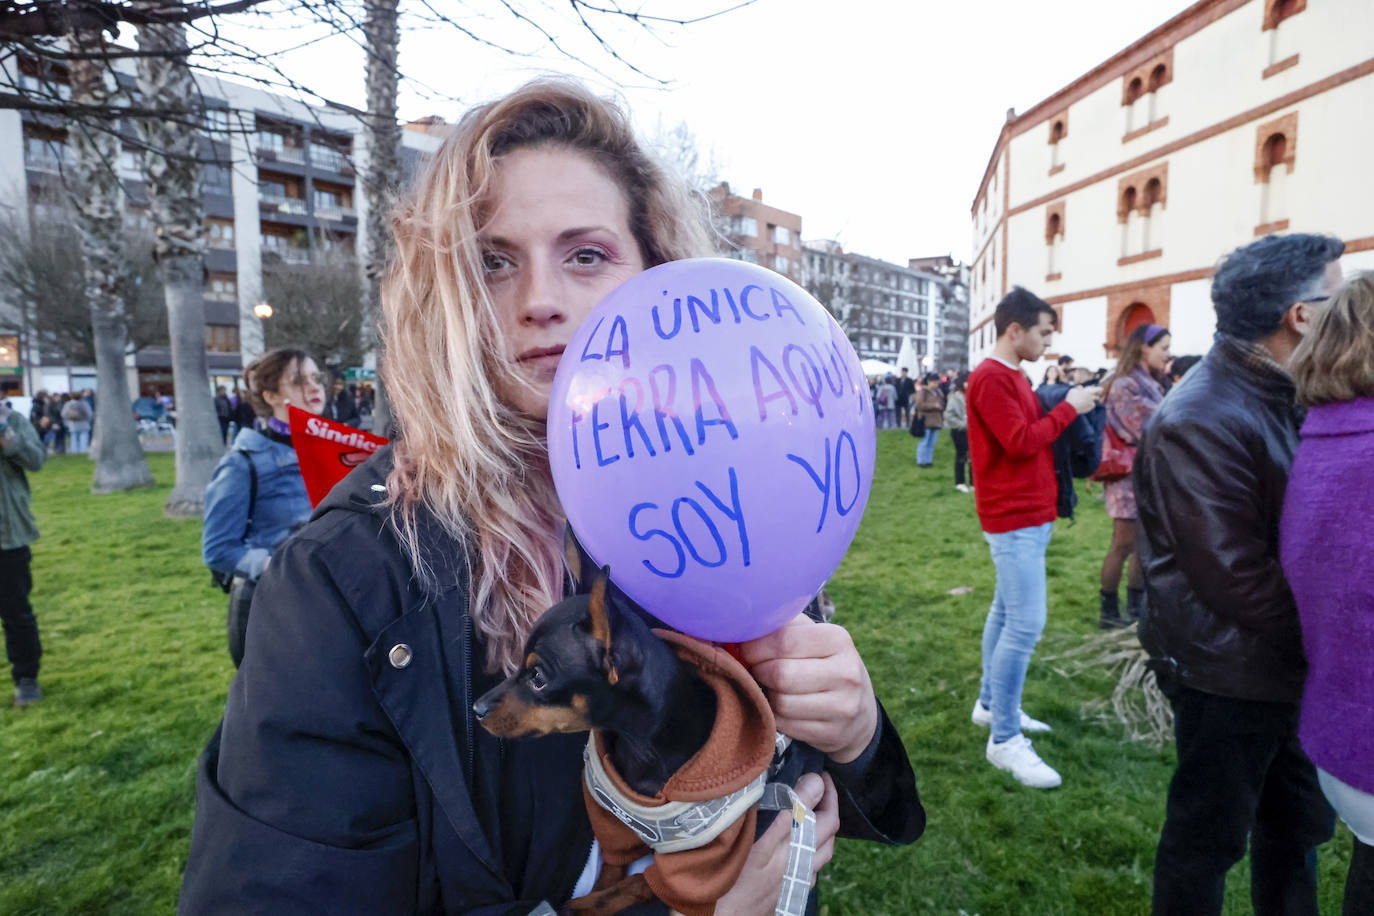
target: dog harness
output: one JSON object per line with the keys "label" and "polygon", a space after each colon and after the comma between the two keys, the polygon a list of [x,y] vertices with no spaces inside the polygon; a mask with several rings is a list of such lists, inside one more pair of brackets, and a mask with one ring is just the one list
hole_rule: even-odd
{"label": "dog harness", "polygon": [[[610,815],[611,821],[654,852],[656,859],[646,876],[658,897],[687,914],[713,912],[706,898],[676,901],[665,871],[678,852],[694,858],[719,838],[744,855],[753,841],[753,817],[747,820],[748,837],[741,836],[739,822],[756,808],[789,813],[792,819],[787,866],[775,910],[776,916],[803,916],[809,896],[816,841],[815,816],[786,783],[768,781],[778,770],[791,740],[774,729],[771,710],[756,683],[738,663],[719,650],[680,634],[655,630],[656,634],[672,644],[683,660],[696,665],[717,689],[718,698],[728,698],[723,683],[732,682],[747,699],[740,708],[724,703],[718,708],[717,731],[725,720],[740,721],[742,709],[752,709],[743,730],[751,735],[737,749],[756,762],[757,774],[749,779],[738,755],[703,766],[719,734],[669,782],[655,804],[640,796],[631,796],[618,776],[608,771],[604,751],[593,732],[584,751],[584,789],[588,802]],[[612,862],[603,826],[595,829],[603,844],[604,861]],[[746,778],[721,780],[714,774],[730,769]],[[622,856],[620,861],[630,861],[623,841],[614,841]],[[721,796],[702,789],[718,784]],[[766,735],[772,735],[771,760],[768,747]]]}

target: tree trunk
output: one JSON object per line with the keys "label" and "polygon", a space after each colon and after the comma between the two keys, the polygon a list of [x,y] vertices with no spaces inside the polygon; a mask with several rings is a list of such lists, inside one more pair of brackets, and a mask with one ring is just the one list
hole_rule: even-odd
{"label": "tree trunk", "polygon": [[[120,295],[122,187],[116,170],[121,149],[111,96],[114,92],[105,80],[106,66],[97,59],[71,61],[69,75],[73,104],[87,106],[87,115],[70,123],[70,172],[68,189],[77,210],[86,285],[95,345],[98,387],[93,443],[95,463],[93,493],[115,492],[154,483],[133,419],[125,365],[128,335],[124,303]],[[101,32],[74,32],[73,50],[95,54],[105,48]]]}
{"label": "tree trunk", "polygon": [[[170,516],[198,516],[203,514],[205,490],[224,448],[209,382],[208,361],[205,348],[203,211],[199,177],[199,125],[202,115],[199,92],[186,61],[185,25],[179,24],[141,25],[137,38],[141,52],[159,52],[138,59],[138,86],[145,105],[166,114],[162,118],[138,118],[138,133],[144,145],[143,164],[155,233],[154,252],[164,284],[177,412],[175,444],[176,479],[163,510]],[[179,7],[177,0],[140,0],[140,8]]]}
{"label": "tree trunk", "polygon": [[[367,201],[366,251],[363,260],[366,288],[364,348],[380,354],[381,284],[393,246],[390,218],[396,196],[400,162],[401,133],[397,118],[398,55],[399,47],[397,0],[365,0],[364,36],[366,52],[366,78],[367,112],[364,125],[368,154],[367,166],[362,177],[363,192]],[[375,386],[373,433],[386,435],[391,416],[380,371]]]}

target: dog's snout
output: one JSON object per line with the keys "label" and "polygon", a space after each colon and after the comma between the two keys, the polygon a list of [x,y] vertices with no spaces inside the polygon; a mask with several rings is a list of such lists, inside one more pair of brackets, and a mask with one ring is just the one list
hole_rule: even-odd
{"label": "dog's snout", "polygon": [[489,715],[492,710],[492,705],[485,695],[476,701],[473,706],[474,713],[478,721],[484,720]]}

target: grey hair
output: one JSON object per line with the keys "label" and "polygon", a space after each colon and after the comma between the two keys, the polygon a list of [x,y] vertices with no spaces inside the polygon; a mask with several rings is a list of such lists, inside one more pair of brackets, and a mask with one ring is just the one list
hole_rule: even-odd
{"label": "grey hair", "polygon": [[1211,291],[1219,332],[1245,340],[1260,340],[1276,332],[1293,304],[1320,293],[1327,265],[1341,257],[1345,244],[1334,237],[1315,234],[1294,234],[1283,236],[1269,235],[1237,249],[1223,259],[1214,276]]}

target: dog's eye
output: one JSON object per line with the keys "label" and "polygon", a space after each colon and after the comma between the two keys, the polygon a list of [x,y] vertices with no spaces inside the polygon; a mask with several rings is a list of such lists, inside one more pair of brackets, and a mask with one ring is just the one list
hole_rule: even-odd
{"label": "dog's eye", "polygon": [[530,687],[536,691],[542,691],[547,686],[547,682],[543,672],[539,667],[533,667],[529,672],[527,677]]}

